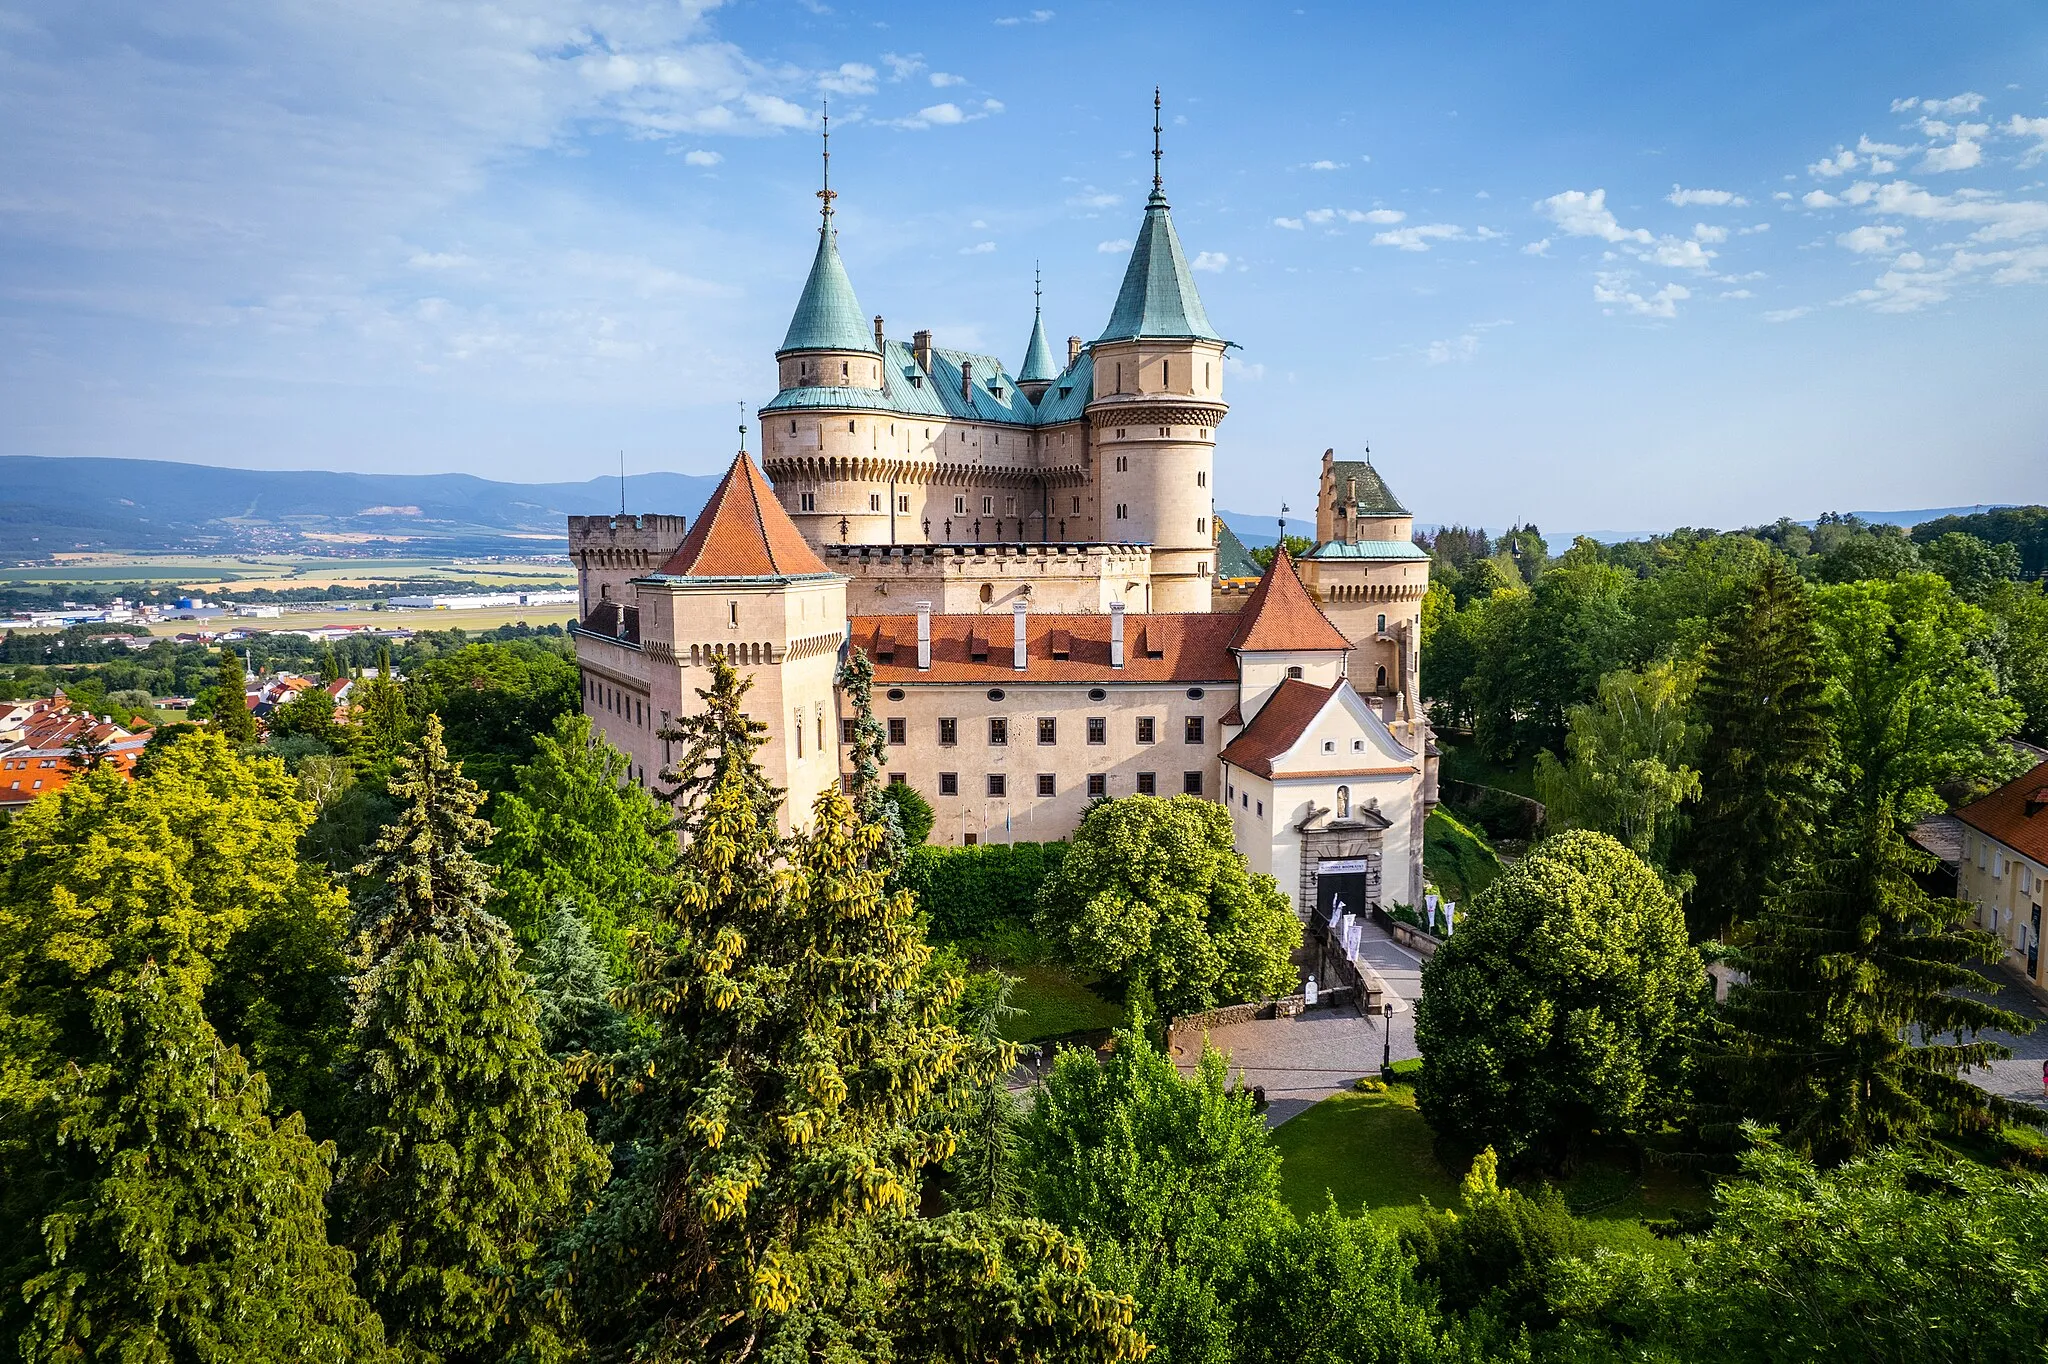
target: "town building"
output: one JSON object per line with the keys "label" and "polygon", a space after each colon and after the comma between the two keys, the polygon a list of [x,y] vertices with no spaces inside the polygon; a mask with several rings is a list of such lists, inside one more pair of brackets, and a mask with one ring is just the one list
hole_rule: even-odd
{"label": "town building", "polygon": [[1976,926],[1997,935],[2005,946],[2004,964],[2038,993],[2048,992],[2048,975],[2042,952],[2043,906],[2048,900],[2048,762],[2043,762],[2021,777],[1954,811],[1963,828],[1957,896],[1976,908]]}
{"label": "town building", "polygon": [[89,750],[123,775],[131,774],[150,737],[145,725],[139,733],[115,724],[111,719],[75,709],[61,690],[52,697],[0,704],[0,816],[23,807],[41,796],[61,790],[81,771],[80,754]]}
{"label": "town building", "polygon": [[921,329],[906,344],[861,311],[836,236],[829,172],[814,260],[776,359],[779,390],[759,411],[761,463],[742,449],[701,514],[569,517],[570,554],[579,574],[578,648],[585,709],[642,783],[653,784],[676,754],[661,734],[699,703],[715,659],[750,676],[749,712],[767,728],[758,761],[786,795],[784,828],[801,824],[818,793],[844,778],[853,722],[836,680],[853,647],[874,662],[874,710],[889,736],[888,774],[913,784],[936,809],[935,843],[1062,839],[1101,797],[1190,794],[1224,804],[1250,865],[1275,876],[1305,914],[1344,877],[1350,900],[1420,903],[1424,817],[1435,800],[1435,749],[1417,694],[1420,616],[1429,559],[1412,541],[1412,519],[1369,460],[1322,459],[1314,548],[1297,564],[1283,547],[1263,572],[1213,510],[1213,454],[1224,417],[1224,340],[1205,312],[1163,194],[1156,126],[1154,183],[1108,323],[1091,342],[1074,335],[1057,361],[1036,307],[1020,366],[946,346]]}

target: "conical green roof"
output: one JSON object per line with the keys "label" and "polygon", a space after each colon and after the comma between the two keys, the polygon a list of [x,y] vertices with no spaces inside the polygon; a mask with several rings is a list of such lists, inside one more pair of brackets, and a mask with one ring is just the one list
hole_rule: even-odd
{"label": "conical green roof", "polygon": [[1044,333],[1040,313],[1035,310],[1033,324],[1023,364],[1015,376],[1018,382],[1051,381],[1057,378],[1060,372]]}
{"label": "conical green roof", "polygon": [[1147,203],[1146,211],[1109,324],[1098,340],[1102,342],[1147,338],[1223,340],[1209,323],[1171,219],[1169,207],[1162,191],[1155,187]]}
{"label": "conical green roof", "polygon": [[875,351],[873,338],[836,247],[835,236],[829,222],[822,228],[816,256],[789,327],[778,353],[803,350]]}

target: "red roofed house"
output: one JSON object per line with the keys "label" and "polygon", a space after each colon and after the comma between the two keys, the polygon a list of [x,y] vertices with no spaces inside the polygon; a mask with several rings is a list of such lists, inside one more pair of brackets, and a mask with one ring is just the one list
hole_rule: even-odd
{"label": "red roofed house", "polygon": [[2048,987],[2048,965],[2041,948],[2044,901],[2048,901],[2048,761],[1953,813],[1965,827],[1957,896],[1977,907],[1979,927],[1998,934],[2007,946],[2006,964],[2039,993]]}
{"label": "red roofed house", "polygon": [[0,732],[0,812],[17,809],[42,796],[60,790],[78,775],[72,756],[82,737],[89,731],[103,747],[106,762],[125,774],[131,771],[149,739],[146,733],[135,734],[103,718],[73,710],[61,691],[56,697],[8,706]]}
{"label": "red roofed house", "polygon": [[927,331],[896,341],[859,306],[838,247],[829,194],[810,274],[777,357],[779,393],[759,410],[763,463],[741,452],[698,519],[629,515],[568,518],[581,598],[576,640],[587,713],[650,785],[675,755],[658,733],[695,706],[713,659],[727,658],[753,679],[746,705],[768,732],[758,760],[786,796],[783,827],[804,823],[815,795],[842,776],[852,721],[835,682],[851,647],[875,663],[874,709],[889,735],[888,767],[932,801],[938,844],[1065,838],[1099,797],[1192,794],[1228,807],[1243,855],[1291,891],[1304,915],[1342,884],[1347,900],[1420,901],[1423,821],[1436,792],[1429,729],[1418,700],[1419,611],[1430,560],[1411,540],[1412,518],[1370,463],[1322,458],[1314,550],[1298,565],[1283,553],[1262,576],[1215,518],[1212,476],[1228,346],[1204,310],[1157,181],[1109,322],[1093,343],[1070,337],[1062,365],[1038,317],[1015,375],[996,357],[944,348]]}

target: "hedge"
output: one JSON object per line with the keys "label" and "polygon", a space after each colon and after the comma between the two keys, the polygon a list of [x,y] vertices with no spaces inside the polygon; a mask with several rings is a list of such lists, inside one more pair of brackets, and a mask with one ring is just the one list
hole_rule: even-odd
{"label": "hedge", "polygon": [[1028,928],[1036,909],[1039,885],[1060,865],[1069,845],[1063,842],[955,847],[924,845],[909,850],[900,883],[911,890],[930,921],[932,939],[943,942],[981,941]]}

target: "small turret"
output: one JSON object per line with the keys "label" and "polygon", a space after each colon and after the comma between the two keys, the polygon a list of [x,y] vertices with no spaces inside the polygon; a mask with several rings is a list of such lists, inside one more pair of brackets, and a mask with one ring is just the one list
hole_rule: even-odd
{"label": "small turret", "polygon": [[1035,268],[1034,275],[1034,319],[1023,362],[1015,376],[1018,389],[1035,405],[1060,373],[1042,327],[1042,285]]}
{"label": "small turret", "polygon": [[825,123],[824,186],[818,193],[822,203],[818,245],[808,277],[777,355],[781,389],[816,387],[856,387],[874,389],[881,388],[880,349],[858,302],[836,244],[833,201],[837,196],[829,187],[829,117]]}

